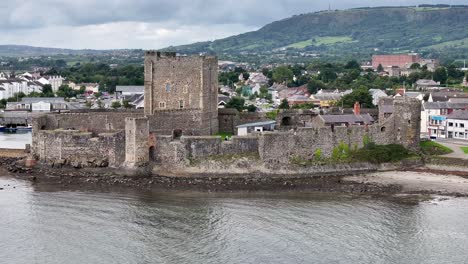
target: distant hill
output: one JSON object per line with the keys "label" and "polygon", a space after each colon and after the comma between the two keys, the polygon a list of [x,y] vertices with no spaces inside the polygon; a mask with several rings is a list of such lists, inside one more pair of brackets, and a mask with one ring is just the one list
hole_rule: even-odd
{"label": "distant hill", "polygon": [[289,51],[307,52],[325,54],[342,54],[365,53],[369,54],[379,52],[400,53],[414,51],[433,51],[437,53],[446,49],[461,49],[468,52],[468,6],[450,6],[441,5],[435,6],[425,5],[417,7],[392,7],[360,8],[345,10],[325,11],[298,15],[269,24],[258,30],[210,42],[202,42],[193,44],[167,48],[167,50],[174,50],[184,53],[195,53],[204,52],[220,54],[267,54]]}
{"label": "distant hill", "polygon": [[22,45],[0,45],[0,56],[10,57],[31,56],[42,56],[65,55],[92,55],[121,54],[127,54],[130,52],[141,52],[141,50],[130,50],[126,49],[118,50],[99,50],[85,49],[81,50],[67,49],[53,48],[41,47],[37,47]]}

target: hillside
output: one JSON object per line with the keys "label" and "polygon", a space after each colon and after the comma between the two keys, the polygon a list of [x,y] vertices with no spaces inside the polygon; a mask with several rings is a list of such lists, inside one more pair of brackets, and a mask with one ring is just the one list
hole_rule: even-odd
{"label": "hillside", "polygon": [[167,48],[169,50],[175,50],[185,53],[207,52],[227,55],[231,54],[271,54],[297,51],[302,53],[306,52],[322,54],[332,54],[336,55],[357,53],[369,55],[376,52],[397,52],[422,51],[438,53],[448,48],[460,49],[468,53],[468,6],[461,6],[457,7],[392,7],[362,8],[346,10],[326,11],[304,14],[271,23],[256,31],[238,35],[214,41]]}

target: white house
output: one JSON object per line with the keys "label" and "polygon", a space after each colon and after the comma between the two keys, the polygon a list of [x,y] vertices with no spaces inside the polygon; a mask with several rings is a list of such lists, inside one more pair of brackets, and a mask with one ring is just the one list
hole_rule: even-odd
{"label": "white house", "polygon": [[51,85],[52,89],[54,93],[57,92],[59,87],[63,84],[64,78],[60,76],[44,76],[37,80],[39,82],[43,85],[47,85],[47,84]]}
{"label": "white house", "polygon": [[276,123],[276,121],[264,121],[266,122],[262,122],[250,123],[237,126],[237,135],[240,136],[245,136],[251,133],[256,132],[273,131],[275,127]]}
{"label": "white house", "polygon": [[382,90],[378,89],[369,89],[369,91],[371,94],[373,98],[373,103],[374,105],[378,105],[380,98],[389,96]]}
{"label": "white house", "polygon": [[468,110],[457,110],[448,115],[447,118],[446,124],[447,126],[446,130],[447,132],[446,137],[448,138],[459,139],[468,140]]}
{"label": "white house", "polygon": [[421,133],[426,134],[430,137],[441,138],[445,138],[447,135],[447,119],[450,114],[457,110],[465,109],[468,105],[468,104],[464,103],[437,102],[436,102],[427,102],[422,105],[421,120]]}

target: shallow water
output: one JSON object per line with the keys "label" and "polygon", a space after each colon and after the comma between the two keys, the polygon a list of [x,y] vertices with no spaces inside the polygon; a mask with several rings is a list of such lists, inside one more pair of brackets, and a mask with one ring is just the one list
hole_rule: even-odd
{"label": "shallow water", "polygon": [[8,133],[0,132],[0,148],[13,149],[24,149],[26,144],[31,144],[32,140],[32,133],[30,132],[26,132]]}
{"label": "shallow water", "polygon": [[384,199],[300,193],[237,193],[233,194],[217,193],[156,193],[73,191],[56,188],[40,189],[25,182],[0,177],[0,216],[0,263],[7,263],[466,263],[468,256],[468,225],[466,219],[468,215],[468,200],[455,198],[434,202],[427,202],[411,205]]}

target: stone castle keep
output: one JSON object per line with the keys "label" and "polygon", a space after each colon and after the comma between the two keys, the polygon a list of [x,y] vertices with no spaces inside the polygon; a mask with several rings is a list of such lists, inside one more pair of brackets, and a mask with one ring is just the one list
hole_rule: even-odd
{"label": "stone castle keep", "polygon": [[[217,58],[206,56],[178,56],[174,53],[163,53],[150,51],[145,54],[145,111],[88,110],[83,112],[57,113],[46,114],[33,120],[33,136],[32,153],[40,162],[53,165],[78,167],[99,167],[130,168],[150,165],[155,166],[182,167],[190,165],[190,161],[218,155],[232,155],[255,154],[266,164],[288,164],[292,157],[312,158],[317,149],[321,150],[323,156],[331,156],[333,149],[341,143],[361,147],[365,136],[379,144],[397,143],[410,148],[417,148],[419,144],[420,124],[420,103],[417,99],[397,98],[393,103],[394,113],[377,124],[365,126],[306,128],[288,124],[287,131],[257,134],[241,137],[233,137],[228,141],[223,141],[220,137],[212,136],[218,132],[232,132],[233,122],[242,122],[235,113],[228,111],[218,112],[217,103],[217,89],[218,85]],[[298,115],[286,118],[299,121],[302,117]],[[251,116],[245,123],[254,121],[255,116]],[[282,113],[287,116],[293,113]]]}

